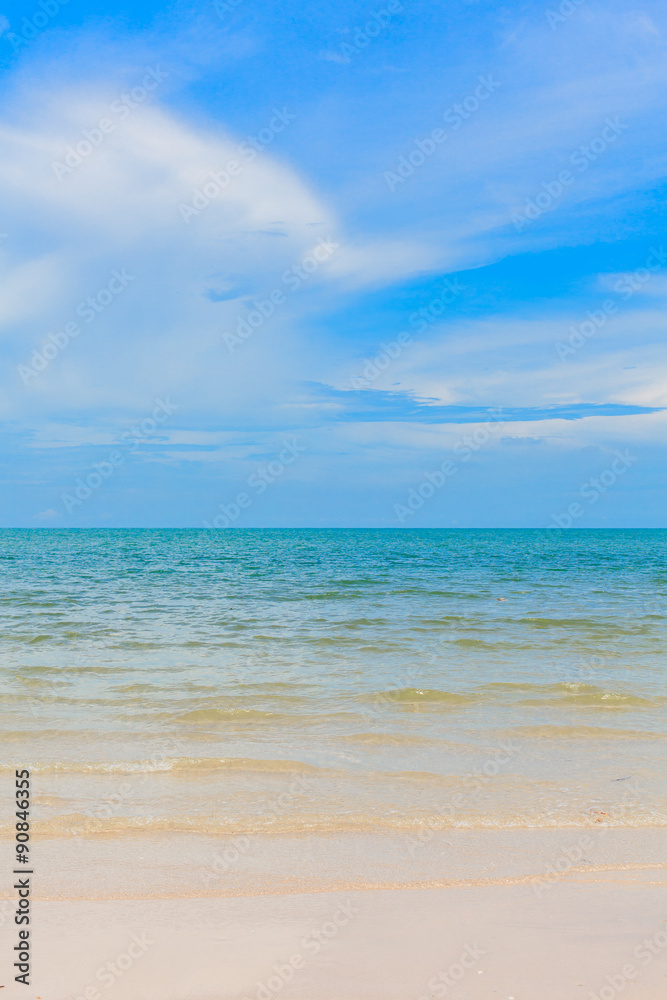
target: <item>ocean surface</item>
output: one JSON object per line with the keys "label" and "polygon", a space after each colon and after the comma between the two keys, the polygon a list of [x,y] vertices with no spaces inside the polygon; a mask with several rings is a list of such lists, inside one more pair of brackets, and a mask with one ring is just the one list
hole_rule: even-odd
{"label": "ocean surface", "polygon": [[667,826],[665,649],[667,636],[667,531],[315,530],[7,530],[0,532],[2,815],[1,833],[9,836],[13,768],[31,767],[35,797],[34,821],[37,838],[178,833],[207,835],[421,834],[425,831],[585,827],[654,828]]}

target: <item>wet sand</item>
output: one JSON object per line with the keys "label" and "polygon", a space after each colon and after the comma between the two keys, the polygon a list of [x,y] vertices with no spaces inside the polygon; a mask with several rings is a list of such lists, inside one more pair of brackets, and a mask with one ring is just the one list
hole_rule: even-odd
{"label": "wet sand", "polygon": [[[544,1000],[611,1000],[619,994],[639,1000],[663,1000],[667,992],[667,939],[664,902],[667,874],[664,870],[568,874],[539,895],[530,884],[487,885],[433,889],[373,890],[197,899],[74,901],[37,902],[34,906],[34,976],[31,988],[6,983],[5,998],[40,996],[41,1000],[235,1000],[271,1000],[275,997],[308,1000],[414,1000],[425,998]],[[7,920],[0,930],[4,955],[15,930]]]}
{"label": "wet sand", "polygon": [[[185,834],[162,837],[78,837],[36,840],[33,855],[32,975],[30,988],[12,982],[9,962],[5,959],[3,1000],[276,1000],[497,1000],[612,1000],[619,994],[639,1000],[663,1000],[667,993],[665,829],[589,828],[431,831],[423,844],[411,836],[241,837],[223,840]],[[14,893],[5,877],[0,908],[0,955],[9,956],[17,939],[13,916]]]}

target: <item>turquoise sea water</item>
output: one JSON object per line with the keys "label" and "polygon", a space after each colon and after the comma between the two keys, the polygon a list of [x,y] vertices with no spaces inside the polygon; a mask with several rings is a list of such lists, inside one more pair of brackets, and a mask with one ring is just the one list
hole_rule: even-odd
{"label": "turquoise sea water", "polygon": [[0,601],[3,621],[0,702],[4,767],[31,766],[36,773],[36,829],[46,835],[190,830],[208,833],[415,830],[427,823],[448,827],[551,827],[600,823],[629,827],[667,826],[665,771],[665,641],[667,637],[667,531],[115,530],[9,530],[0,532]]}

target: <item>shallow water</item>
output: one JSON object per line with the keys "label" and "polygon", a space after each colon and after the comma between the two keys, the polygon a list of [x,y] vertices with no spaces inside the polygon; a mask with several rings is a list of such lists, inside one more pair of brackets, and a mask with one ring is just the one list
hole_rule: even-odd
{"label": "shallow water", "polygon": [[455,827],[666,826],[664,653],[667,634],[667,531],[91,530],[0,531],[0,604],[3,620],[0,701],[3,767],[30,766],[34,771],[36,831],[51,836],[184,830],[201,833],[391,831]]}

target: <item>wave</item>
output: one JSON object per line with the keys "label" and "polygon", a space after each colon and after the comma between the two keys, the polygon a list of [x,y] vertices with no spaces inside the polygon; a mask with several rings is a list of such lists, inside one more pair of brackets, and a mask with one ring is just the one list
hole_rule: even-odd
{"label": "wave", "polygon": [[299,716],[291,716],[287,714],[242,707],[231,707],[226,709],[214,708],[198,708],[171,717],[171,721],[175,723],[192,723],[196,724],[225,722],[229,721],[268,722],[291,720],[297,720]]}
{"label": "wave", "polygon": [[483,702],[487,704],[513,701],[521,705],[578,705],[607,708],[622,707],[652,708],[666,705],[667,698],[660,696],[644,696],[622,691],[615,691],[582,682],[563,682],[546,684],[511,682],[488,683],[468,692],[455,692],[437,689],[405,688],[393,688],[360,697],[368,701],[381,701],[400,704],[427,703],[460,706],[477,704]]}
{"label": "wave", "polygon": [[[231,880],[226,869],[222,878],[219,868],[212,867],[201,870],[201,881],[196,881],[196,894],[198,898],[220,899],[227,898],[297,895],[348,892],[419,890],[442,890],[460,888],[529,886],[544,880],[544,871],[538,870],[527,874],[449,878],[426,876],[417,879],[407,873],[402,880],[387,881],[337,874],[314,876],[295,875],[291,877],[262,875],[261,880],[250,877],[245,869],[243,881]],[[596,882],[595,876],[617,873],[664,871],[665,865],[659,862],[641,862],[588,865],[579,863],[573,869],[580,881],[584,875]],[[39,898],[49,901],[109,901],[128,898],[126,889],[86,886],[85,897],[51,889]],[[139,897],[142,901],[187,899],[193,896],[193,878],[180,885],[171,878],[168,885],[153,884],[149,891],[143,886]],[[137,898],[136,887],[132,898]]]}
{"label": "wave", "polygon": [[400,704],[432,703],[445,704],[454,706],[471,704],[478,700],[477,693],[463,694],[435,689],[405,688],[397,688],[377,692],[367,695],[359,696],[361,700],[376,702],[381,701]]}
{"label": "wave", "polygon": [[[262,815],[232,817],[228,816],[177,815],[169,816],[117,816],[103,817],[82,813],[71,813],[33,821],[32,830],[35,840],[76,836],[125,836],[185,833],[213,836],[331,834],[360,833],[419,835],[448,830],[568,829],[572,828],[623,829],[667,828],[667,815],[656,810],[626,809],[620,814],[603,814],[598,811],[573,811],[569,814],[549,815],[537,813],[494,815],[485,814],[459,815],[423,814],[419,816],[394,816],[380,813],[331,815],[321,814],[280,815],[280,807],[276,805],[275,811]],[[4,840],[14,836],[15,831],[11,823],[0,824],[0,837]]]}
{"label": "wave", "polygon": [[349,734],[345,736],[345,741],[368,746],[399,746],[403,745],[410,746],[446,745],[452,747],[458,747],[462,745],[446,740],[439,739],[426,736],[395,733],[367,732]]}
{"label": "wave", "polygon": [[667,733],[617,728],[579,725],[556,725],[545,724],[532,726],[521,726],[507,730],[507,735],[514,737],[569,739],[590,739],[667,740]]}
{"label": "wave", "polygon": [[[335,773],[327,768],[319,768],[300,761],[278,759],[233,758],[164,757],[137,761],[59,761],[33,764],[23,761],[22,765],[34,773],[111,774],[135,774],[139,773],[237,771],[269,773],[315,773],[324,774]],[[0,764],[0,773],[13,772],[15,765]]]}

